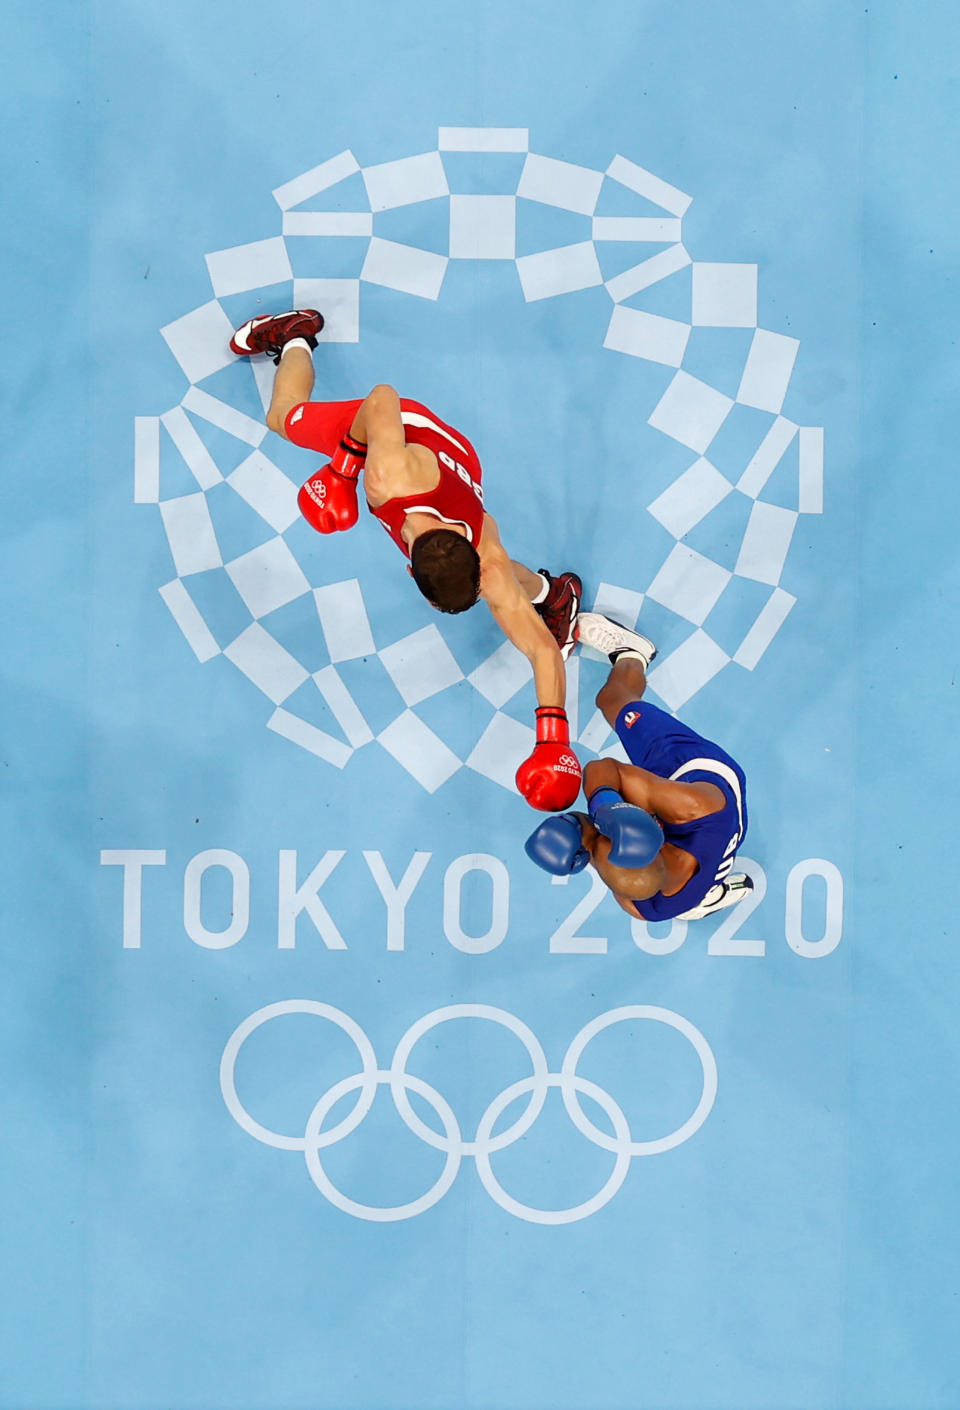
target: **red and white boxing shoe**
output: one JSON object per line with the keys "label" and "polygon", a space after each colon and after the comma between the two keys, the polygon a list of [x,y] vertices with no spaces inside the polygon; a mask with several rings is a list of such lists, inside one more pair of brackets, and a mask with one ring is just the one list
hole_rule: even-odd
{"label": "red and white boxing shoe", "polygon": [[293,339],[303,338],[313,350],[317,345],[316,336],[324,327],[324,318],[317,310],[304,309],[277,315],[264,315],[252,318],[238,328],[231,339],[230,348],[235,354],[249,356],[262,353],[272,357],[275,363],[279,364],[283,347]]}
{"label": "red and white boxing shoe", "polygon": [[568,572],[555,577],[542,568],[538,573],[548,581],[549,587],[547,595],[541,602],[533,604],[559,646],[563,660],[567,659],[576,641],[575,630],[582,594],[582,581],[574,572]]}

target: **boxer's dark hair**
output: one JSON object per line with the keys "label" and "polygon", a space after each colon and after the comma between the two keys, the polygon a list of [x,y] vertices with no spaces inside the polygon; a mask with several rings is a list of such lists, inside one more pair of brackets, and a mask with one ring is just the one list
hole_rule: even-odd
{"label": "boxer's dark hair", "polygon": [[480,560],[475,548],[464,536],[452,530],[439,528],[419,535],[414,541],[411,552],[411,568],[414,579],[423,595],[439,610],[449,613],[457,613],[467,610],[475,604],[479,595]]}

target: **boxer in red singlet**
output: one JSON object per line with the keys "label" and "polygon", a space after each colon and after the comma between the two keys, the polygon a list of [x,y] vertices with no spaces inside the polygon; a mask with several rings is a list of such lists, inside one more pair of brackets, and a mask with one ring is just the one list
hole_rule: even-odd
{"label": "boxer in red singlet", "polygon": [[363,470],[367,506],[409,560],[411,574],[431,604],[444,612],[460,612],[482,598],[507,637],[532,663],[537,700],[535,749],[516,771],[517,787],[531,805],[546,812],[567,809],[578,795],[582,769],[570,746],[565,709],[565,658],[572,647],[582,587],[576,574],[534,573],[506,555],[494,519],[483,509],[482,466],[469,440],[420,403],[400,398],[392,387],[378,384],[365,399],[342,402],[310,402],[314,381],[312,354],[324,319],[316,310],[298,310],[287,314],[256,317],[239,327],[230,343],[238,355],[272,355],[278,365],[266,424],[293,443],[328,455],[331,461],[306,481],[298,495],[302,514],[321,534],[350,529],[358,519],[358,477]]}

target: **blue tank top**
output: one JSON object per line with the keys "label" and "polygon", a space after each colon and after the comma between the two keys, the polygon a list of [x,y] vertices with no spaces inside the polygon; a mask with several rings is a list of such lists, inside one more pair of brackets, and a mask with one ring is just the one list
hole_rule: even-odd
{"label": "blue tank top", "polygon": [[695,856],[699,869],[678,893],[668,897],[660,893],[648,899],[633,901],[638,913],[648,921],[669,920],[700,904],[707,892],[730,872],[747,829],[746,782],[742,768],[723,750],[653,704],[637,700],[623,707],[614,726],[631,762],[661,777],[682,783],[707,782],[719,787],[726,801],[722,810],[692,822],[678,825],[661,821],[665,841]]}

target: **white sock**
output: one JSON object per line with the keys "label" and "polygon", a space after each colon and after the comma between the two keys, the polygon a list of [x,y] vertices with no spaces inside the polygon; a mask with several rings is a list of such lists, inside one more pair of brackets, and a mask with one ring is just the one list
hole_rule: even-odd
{"label": "white sock", "polygon": [[290,340],[283,345],[281,352],[281,359],[292,348],[299,348],[305,350],[312,358],[312,351],[305,338],[299,337]]}
{"label": "white sock", "polygon": [[543,584],[543,586],[539,593],[530,600],[533,605],[537,605],[543,602],[549,594],[551,583],[542,573],[538,573],[534,576],[538,576]]}

